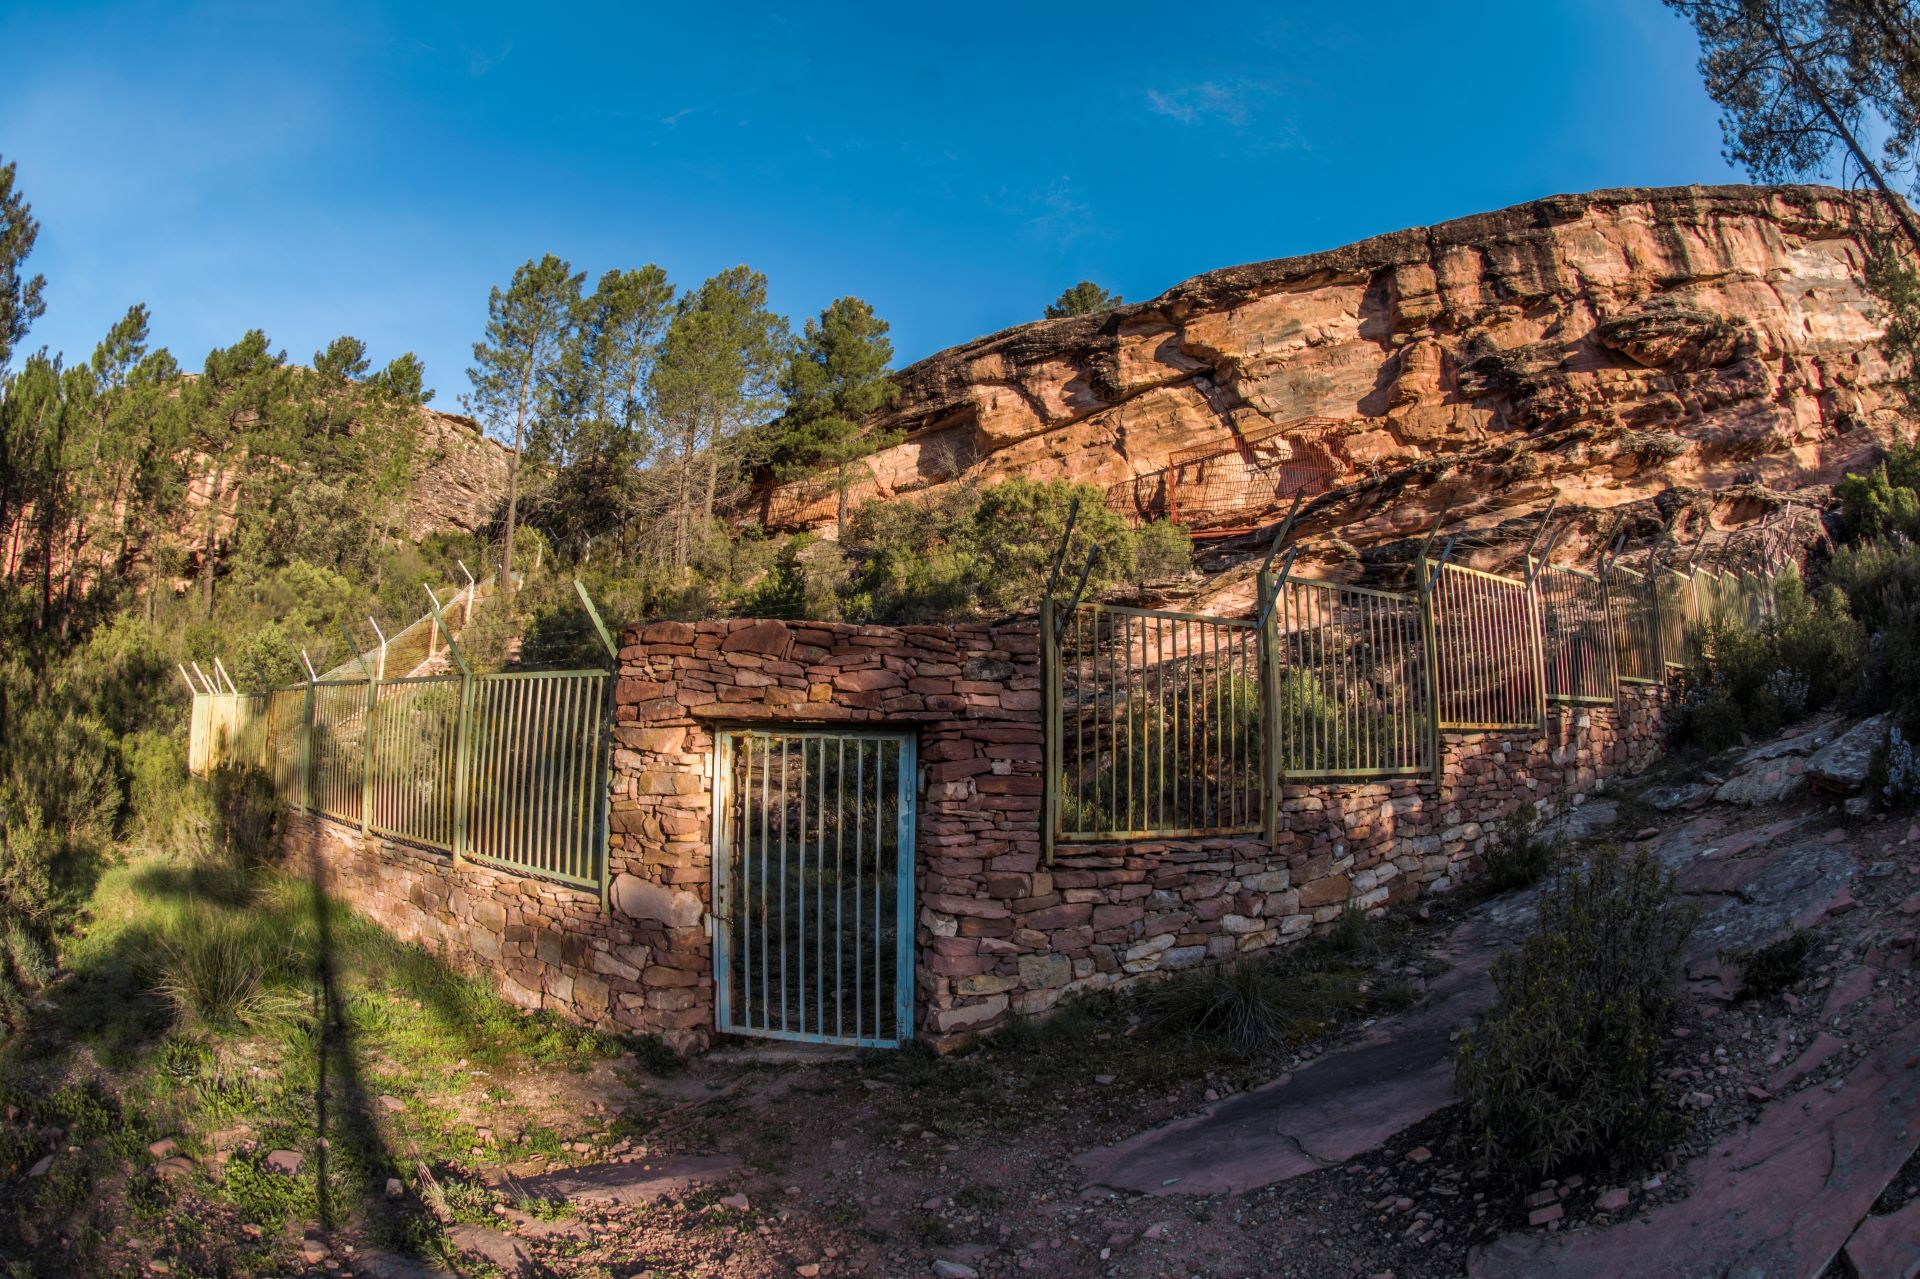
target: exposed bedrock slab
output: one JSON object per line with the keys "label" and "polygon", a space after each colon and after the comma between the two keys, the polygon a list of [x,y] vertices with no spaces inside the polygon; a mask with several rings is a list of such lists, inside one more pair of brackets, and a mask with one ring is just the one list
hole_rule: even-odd
{"label": "exposed bedrock slab", "polygon": [[1243,1193],[1340,1163],[1374,1147],[1449,1103],[1452,1098],[1452,1031],[1489,1008],[1494,994],[1488,968],[1496,948],[1486,931],[1458,934],[1463,945],[1452,969],[1435,982],[1423,1004],[1408,1014],[1379,1023],[1352,1045],[1318,1059],[1262,1087],[1222,1100],[1203,1112],[1080,1156],[1076,1161],[1093,1184],[1151,1195]]}
{"label": "exposed bedrock slab", "polygon": [[640,1163],[617,1163],[585,1166],[524,1178],[513,1178],[506,1186],[515,1194],[537,1199],[556,1199],[574,1203],[602,1203],[631,1204],[652,1202],[669,1195],[679,1195],[697,1187],[720,1180],[737,1168],[735,1160],[720,1156],[665,1157]]}
{"label": "exposed bedrock slab", "polygon": [[1807,771],[1816,780],[1831,787],[1846,790],[1856,789],[1864,783],[1869,772],[1873,755],[1887,740],[1892,721],[1890,714],[1882,714],[1862,721],[1808,758]]}
{"label": "exposed bedrock slab", "polygon": [[1845,1246],[1845,1258],[1857,1279],[1913,1279],[1920,1274],[1920,1200],[1915,1200],[1893,1213],[1879,1217],[1870,1217],[1859,1225]]}
{"label": "exposed bedrock slab", "polygon": [[1788,756],[1755,763],[1720,786],[1713,797],[1720,802],[1750,806],[1763,806],[1782,802],[1801,793],[1806,787],[1805,761],[1797,757]]}
{"label": "exposed bedrock slab", "polygon": [[1474,1251],[1467,1271],[1473,1279],[1606,1279],[1629,1275],[1660,1279],[1811,1279],[1822,1274],[1920,1141],[1920,1021],[1909,1025],[1844,1077],[1836,1092],[1813,1088],[1768,1103],[1757,1123],[1732,1136],[1686,1166],[1694,1191],[1688,1198],[1655,1209],[1645,1217],[1597,1231],[1562,1234],[1514,1233]]}
{"label": "exposed bedrock slab", "polygon": [[1703,970],[1711,960],[1759,945],[1816,922],[1845,897],[1859,868],[1854,856],[1842,847],[1809,839],[1803,829],[1819,819],[1810,814],[1728,832],[1715,819],[1697,819],[1678,829],[1658,846],[1657,858],[1676,872],[1680,891],[1699,900],[1703,910],[1686,960],[1689,970]]}

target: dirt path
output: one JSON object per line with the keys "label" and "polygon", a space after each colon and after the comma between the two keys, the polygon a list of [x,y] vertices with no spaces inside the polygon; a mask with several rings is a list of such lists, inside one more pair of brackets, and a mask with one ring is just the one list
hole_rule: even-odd
{"label": "dirt path", "polygon": [[[1661,1071],[1690,1114],[1689,1135],[1661,1167],[1617,1184],[1574,1177],[1525,1192],[1494,1188],[1468,1161],[1450,1097],[1452,1034],[1492,999],[1486,965],[1531,923],[1533,894],[1513,894],[1437,918],[1387,969],[1432,977],[1414,1006],[1307,1046],[1274,1075],[1170,1048],[1121,1013],[1090,1021],[1084,1033],[937,1060],[908,1053],[849,1058],[749,1051],[716,1052],[671,1080],[636,1078],[581,1157],[518,1171],[520,1188],[573,1201],[563,1222],[502,1215],[496,1232],[527,1273],[680,1276],[1248,1276],[1808,1273],[1855,1236],[1860,1255],[1898,1255],[1900,1213],[1920,1191],[1920,1170],[1908,1163],[1919,1105],[1908,1061],[1920,1056],[1920,994],[1913,965],[1915,916],[1920,914],[1920,830],[1884,820],[1850,821],[1805,795],[1769,808],[1706,807],[1650,819],[1628,800],[1608,836],[1651,847],[1704,912],[1687,968],[1689,998]],[[1742,1000],[1732,953],[1799,927],[1811,943],[1802,973],[1776,997]],[[1831,1173],[1816,1154],[1839,1151]]]}

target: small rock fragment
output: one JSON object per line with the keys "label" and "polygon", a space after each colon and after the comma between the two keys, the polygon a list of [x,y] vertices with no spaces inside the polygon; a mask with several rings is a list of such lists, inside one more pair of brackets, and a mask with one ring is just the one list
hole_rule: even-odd
{"label": "small rock fragment", "polygon": [[1594,1206],[1597,1211],[1614,1215],[1618,1215],[1628,1207],[1630,1200],[1629,1192],[1623,1187],[1613,1187],[1602,1190],[1596,1198]]}

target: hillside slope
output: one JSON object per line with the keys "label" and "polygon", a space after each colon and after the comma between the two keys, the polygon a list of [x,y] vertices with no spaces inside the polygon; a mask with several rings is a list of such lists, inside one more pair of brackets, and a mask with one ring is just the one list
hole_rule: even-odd
{"label": "hillside slope", "polygon": [[[1718,524],[1759,514],[1766,495],[1831,482],[1888,438],[1895,422],[1875,303],[1862,284],[1862,223],[1878,215],[1871,203],[1828,188],[1724,186],[1612,190],[1556,197],[1314,254],[1208,272],[1149,300],[1103,313],[1026,324],[936,354],[899,373],[900,396],[872,425],[905,432],[905,441],[874,456],[863,495],[890,496],[964,479],[992,480],[1018,474],[1121,486],[1113,500],[1152,517],[1174,455],[1226,451],[1236,473],[1249,461],[1272,468],[1265,517],[1300,483],[1319,493],[1309,526],[1362,548],[1420,529],[1444,500],[1485,527],[1539,504],[1557,487],[1565,509],[1594,513],[1650,500],[1673,487],[1760,499],[1716,506]],[[826,525],[834,502],[815,485],[773,495],[779,523]],[[1518,521],[1492,536],[1491,560],[1522,531]],[[1207,464],[1187,463],[1177,477],[1190,493]],[[1177,515],[1204,528],[1209,514],[1189,507]],[[1258,524],[1244,509],[1215,522]]]}

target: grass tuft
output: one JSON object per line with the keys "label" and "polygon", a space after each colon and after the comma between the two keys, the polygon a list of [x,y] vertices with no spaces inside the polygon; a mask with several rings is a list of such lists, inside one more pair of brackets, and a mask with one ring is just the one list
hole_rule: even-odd
{"label": "grass tuft", "polygon": [[1763,999],[1780,995],[1801,976],[1805,960],[1811,949],[1811,940],[1805,932],[1797,930],[1787,937],[1733,956],[1743,971],[1742,998]]}

